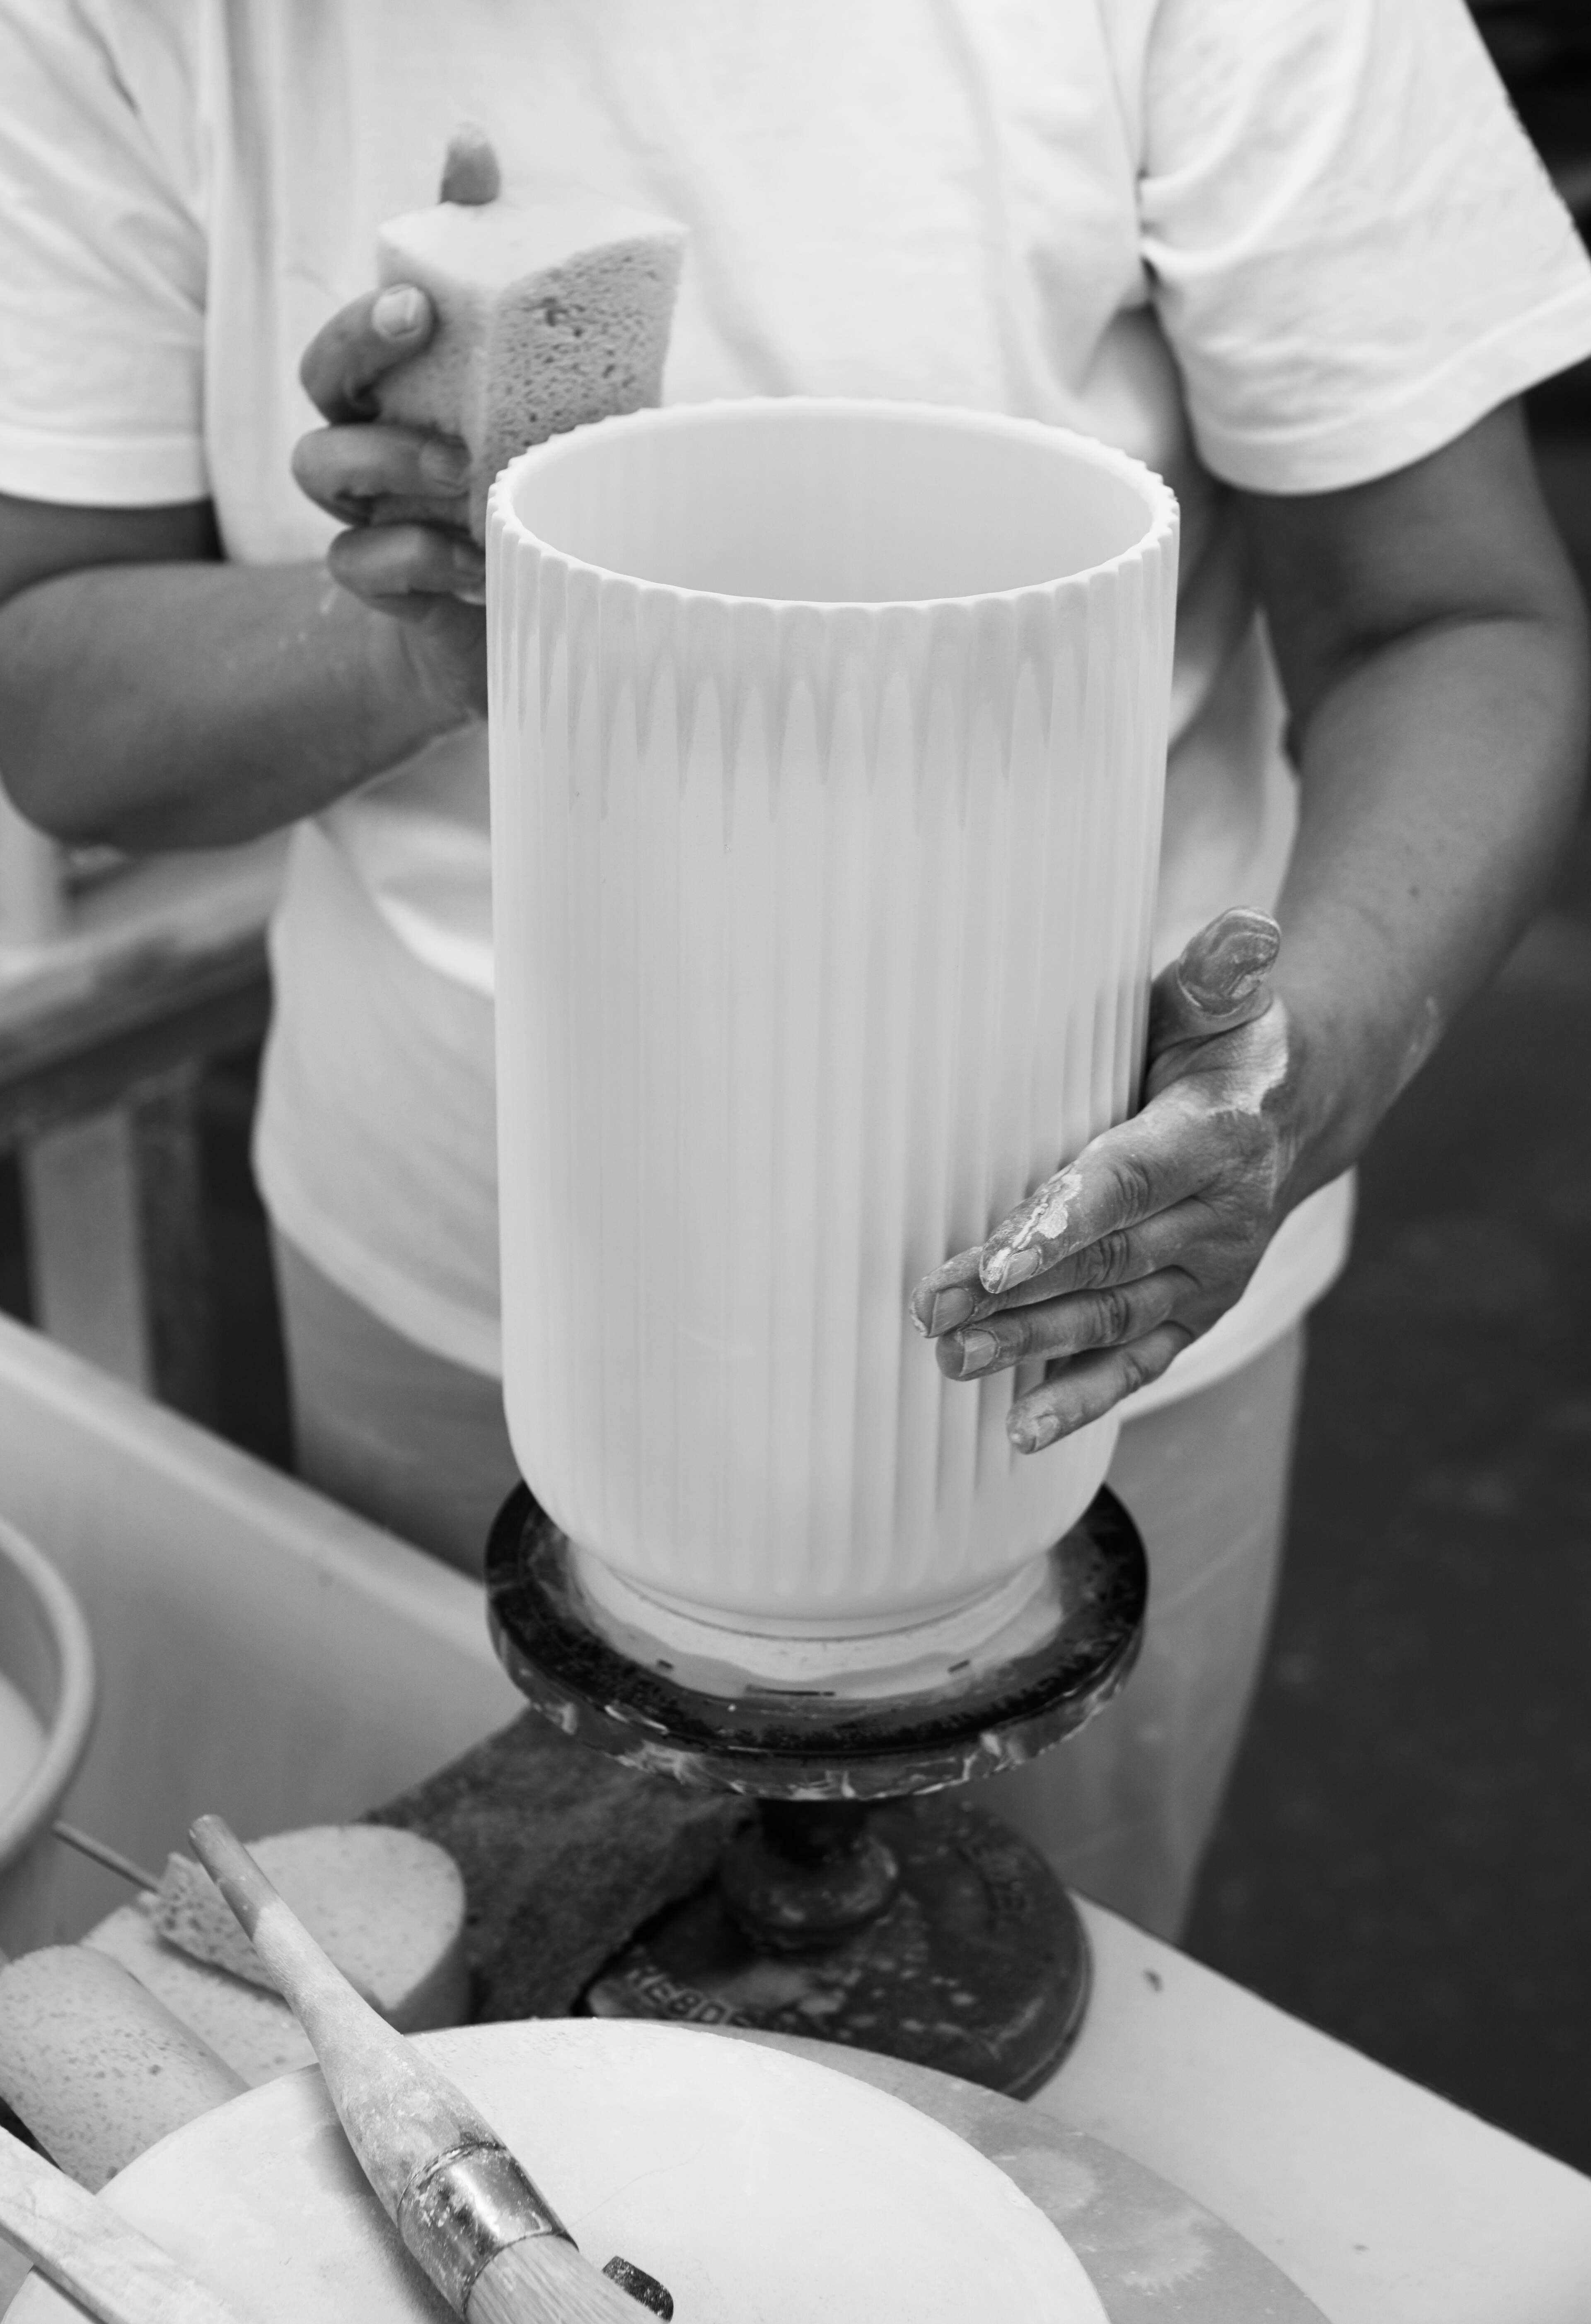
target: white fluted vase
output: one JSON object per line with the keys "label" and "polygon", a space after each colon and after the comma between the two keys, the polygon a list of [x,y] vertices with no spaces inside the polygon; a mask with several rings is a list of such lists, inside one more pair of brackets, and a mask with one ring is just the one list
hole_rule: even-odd
{"label": "white fluted vase", "polygon": [[488,560],[505,1399],[513,1451],[535,1495],[577,1544],[644,1592],[754,1628],[856,1631],[911,1621],[983,1592],[1046,1547],[1092,1498],[1115,1443],[1109,1421],[1026,1458],[1007,1443],[1005,1413],[1039,1373],[948,1383],[906,1316],[910,1287],[1133,1105],[1142,1057],[1166,740],[1178,527],[1171,493],[1126,456],[1044,425],[928,407],[789,399],[654,410],[553,439],[515,462],[493,493]]}

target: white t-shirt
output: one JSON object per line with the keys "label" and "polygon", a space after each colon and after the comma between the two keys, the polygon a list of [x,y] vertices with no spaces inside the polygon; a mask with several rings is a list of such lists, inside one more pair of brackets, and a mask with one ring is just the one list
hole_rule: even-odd
{"label": "white t-shirt", "polygon": [[[129,505],[213,497],[228,556],[250,563],[318,557],[332,527],[291,484],[291,446],[317,420],[296,379],[301,348],[333,309],[370,284],[377,223],[431,200],[446,138],[461,119],[481,123],[515,177],[566,178],[682,221],[691,235],[665,383],[669,401],[744,393],[846,392],[983,407],[1059,422],[1120,443],[1169,478],[1183,503],[1182,572],[1158,948],[1163,959],[1224,904],[1274,899],[1294,825],[1279,704],[1226,486],[1300,493],[1361,483],[1429,454],[1525,386],[1591,352],[1591,275],[1569,221],[1510,113],[1460,0],[0,0],[0,488],[42,500]],[[488,866],[483,733],[457,734],[300,831],[273,945],[278,998],[255,1152],[277,1222],[328,1276],[403,1333],[484,1371],[497,1360]],[[1346,1243],[1346,1184],[1293,1213],[1238,1309],[1176,1365],[1161,1394],[1185,1390],[1250,1352],[1325,1287]]]}

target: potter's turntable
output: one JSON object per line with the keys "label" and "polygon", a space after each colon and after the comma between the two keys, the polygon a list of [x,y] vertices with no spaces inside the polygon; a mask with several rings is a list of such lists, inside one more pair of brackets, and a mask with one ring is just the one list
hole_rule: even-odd
{"label": "potter's turntable", "polygon": [[614,1588],[521,1489],[506,1503],[490,1537],[486,1581],[494,1637],[505,1668],[533,1706],[572,1737],[639,1769],[756,1799],[757,1813],[728,1848],[712,1884],[651,1924],[596,1983],[587,2003],[596,2015],[737,2025],[821,2037],[922,2063],[1020,2097],[1041,2086],[1081,2024],[1090,1976],[1083,1924],[1052,1869],[1031,1844],[949,1789],[1023,1762],[1074,1733],[1116,1692],[1130,1670],[1141,1636],[1148,1579],[1141,1541],[1120,1502],[1105,1489],[1050,1553],[948,1643],[928,1625],[871,1642],[871,1667],[807,1674],[804,1685],[775,1650],[755,1672],[755,1642],[726,1629],[671,1621],[663,1638],[647,1635],[638,1591],[617,1615]]}
{"label": "potter's turntable", "polygon": [[1145,1562],[1130,1518],[1101,1489],[1115,1436],[1108,1416],[1024,1459],[1004,1424],[1036,1372],[948,1381],[906,1318],[911,1287],[1131,1108],[1143,1054],[1175,595],[1177,506],[1161,480],[1122,454],[1041,423],[884,401],[782,398],[650,410],[552,438],[513,463],[494,486],[486,540],[504,1410],[523,1477],[492,1537],[487,1583],[499,1651],[526,1696],[570,1734],[634,1766],[758,1802],[710,1889],[646,1930],[590,1993],[594,2012],[757,2025],[886,2051],[1009,2091],[1040,2083],[1075,2034],[1088,1981],[1081,1929],[1048,1866],[958,1788],[1065,1740],[1124,1681],[1144,1615]]}

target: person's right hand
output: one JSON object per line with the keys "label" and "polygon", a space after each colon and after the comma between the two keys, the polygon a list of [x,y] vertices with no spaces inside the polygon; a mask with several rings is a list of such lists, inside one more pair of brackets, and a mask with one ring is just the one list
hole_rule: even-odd
{"label": "person's right hand", "polygon": [[292,458],[294,478],[310,498],[346,525],[327,553],[333,579],[375,609],[404,623],[405,659],[422,689],[463,715],[483,715],[486,705],[483,551],[467,532],[468,453],[453,438],[380,420],[375,389],[383,375],[425,346],[434,326],[433,310],[423,291],[411,286],[391,285],[351,301],[324,325],[305,352],[300,375],[328,425],[299,439]]}

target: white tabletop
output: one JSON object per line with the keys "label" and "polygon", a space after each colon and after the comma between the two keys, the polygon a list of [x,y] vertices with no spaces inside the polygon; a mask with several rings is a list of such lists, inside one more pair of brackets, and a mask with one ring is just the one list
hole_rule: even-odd
{"label": "white tabletop", "polygon": [[1284,2270],[1335,2324],[1587,2324],[1591,2317],[1591,2181],[1297,2021],[1112,1914],[1085,1904],[1096,1960],[1096,1987],[1088,2017],[1074,2053],[1034,2102],[1147,2164],[1214,2210]]}

